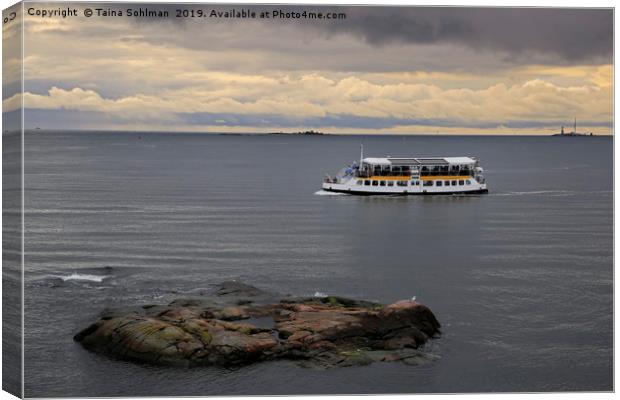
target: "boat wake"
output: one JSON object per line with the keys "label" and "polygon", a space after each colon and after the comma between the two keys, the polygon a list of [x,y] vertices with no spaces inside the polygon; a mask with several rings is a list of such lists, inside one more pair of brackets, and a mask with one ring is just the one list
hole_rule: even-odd
{"label": "boat wake", "polygon": [[347,196],[350,194],[344,193],[343,193],[327,191],[321,189],[321,190],[318,191],[314,193],[315,195],[324,196]]}
{"label": "boat wake", "polygon": [[113,277],[110,275],[101,275],[85,274],[73,273],[69,275],[53,275],[54,278],[58,278],[64,281],[84,281],[97,282],[101,282],[105,279]]}
{"label": "boat wake", "polygon": [[[537,191],[516,191],[501,193],[493,193],[490,195],[497,196],[524,196],[532,195],[555,196],[572,196],[584,193],[584,192],[565,190],[539,190]],[[593,193],[592,191],[587,193]]]}
{"label": "boat wake", "polygon": [[528,195],[551,194],[560,194],[575,193],[570,191],[556,190],[540,190],[538,191],[514,191],[503,193],[494,193],[494,195],[499,196],[516,196]]}

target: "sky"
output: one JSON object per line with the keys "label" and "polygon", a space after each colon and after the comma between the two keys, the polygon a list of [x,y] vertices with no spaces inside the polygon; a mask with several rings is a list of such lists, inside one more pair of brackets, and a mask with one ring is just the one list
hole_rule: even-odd
{"label": "sky", "polygon": [[[579,131],[613,135],[613,15],[611,9],[369,7],[243,6],[136,4],[104,4],[78,6],[78,16],[44,18],[26,15],[24,29],[24,101],[26,128],[161,131],[230,132],[290,132],[312,129],[327,133],[382,134],[553,134],[563,126],[570,130],[576,117]],[[314,11],[345,13],[345,20],[175,18],[176,8],[228,11],[232,8],[266,12]],[[20,112],[19,74],[5,74],[3,108],[5,116]],[[125,16],[127,8],[169,11],[169,18],[141,18]],[[123,17],[83,17],[85,7],[123,11]],[[64,8],[64,4],[29,3],[37,10]],[[5,70],[19,64],[5,58]],[[4,25],[5,36],[18,25]]]}

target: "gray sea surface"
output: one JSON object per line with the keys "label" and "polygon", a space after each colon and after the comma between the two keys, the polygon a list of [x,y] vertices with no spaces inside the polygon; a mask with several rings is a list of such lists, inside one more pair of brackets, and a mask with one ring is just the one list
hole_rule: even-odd
{"label": "gray sea surface", "polygon": [[[314,136],[56,132],[30,131],[25,137],[25,396],[32,397],[78,396],[389,393],[560,391],[613,391],[613,139],[608,137],[570,137]],[[442,325],[442,335],[423,348],[431,361],[415,366],[393,363],[327,370],[304,368],[287,361],[266,362],[235,369],[209,367],[188,369],[160,367],[124,362],[91,353],[72,340],[73,335],[96,320],[101,309],[120,305],[165,303],[227,280],[238,280],[266,290],[297,295],[332,294],[383,302],[415,297],[433,310]],[[361,142],[367,156],[477,156],[485,168],[490,194],[473,196],[377,197],[326,195],[319,191],[324,173],[333,173],[358,158]]]}

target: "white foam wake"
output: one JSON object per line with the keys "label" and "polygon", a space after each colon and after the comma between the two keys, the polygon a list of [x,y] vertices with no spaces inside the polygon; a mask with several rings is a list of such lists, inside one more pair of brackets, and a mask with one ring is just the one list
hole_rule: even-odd
{"label": "white foam wake", "polygon": [[84,274],[72,273],[71,275],[63,276],[56,275],[55,277],[62,279],[64,281],[69,281],[74,280],[79,281],[83,281],[102,282],[104,279],[112,277],[109,275],[100,275]]}
{"label": "white foam wake", "polygon": [[573,195],[577,193],[573,191],[563,190],[540,190],[538,191],[524,191],[520,192],[518,191],[502,193],[494,193],[494,195],[499,196],[513,196],[536,195]]}
{"label": "white foam wake", "polygon": [[343,195],[347,195],[349,194],[336,192],[326,191],[321,189],[321,190],[318,191],[314,193],[315,195],[324,196],[336,196]]}

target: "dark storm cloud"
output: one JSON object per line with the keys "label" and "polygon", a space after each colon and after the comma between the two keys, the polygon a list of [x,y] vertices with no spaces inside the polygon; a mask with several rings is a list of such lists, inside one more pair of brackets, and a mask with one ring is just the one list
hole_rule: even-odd
{"label": "dark storm cloud", "polygon": [[[279,10],[286,11],[345,12],[347,18],[343,20],[265,20],[264,24],[275,26],[280,25],[292,25],[329,35],[346,34],[354,36],[374,46],[381,46],[393,43],[418,44],[458,44],[477,50],[501,51],[517,57],[528,57],[534,53],[543,53],[565,61],[587,61],[592,57],[607,58],[610,63],[613,47],[613,9],[521,8],[428,7],[336,6],[211,5],[208,10],[250,9],[257,12]],[[191,10],[195,5],[158,5],[148,5],[149,9],[167,10],[172,16],[180,6]],[[248,27],[246,20],[212,20],[208,23],[226,23],[231,29]],[[136,23],[157,22],[157,20],[137,19]],[[185,18],[172,19],[182,25],[187,22]],[[144,2],[133,7],[146,7]]]}
{"label": "dark storm cloud", "polygon": [[[609,9],[430,7],[374,6],[313,6],[237,5],[118,3],[112,4],[98,3],[98,7],[116,9],[140,8],[152,11],[167,11],[171,18],[129,18],[130,23],[140,26],[151,26],[150,34],[143,37],[132,36],[121,40],[141,41],[158,44],[168,44],[182,48],[218,50],[264,50],[275,52],[296,53],[299,49],[328,52],[324,42],[313,42],[310,38],[350,37],[377,49],[403,44],[460,46],[474,54],[494,55],[493,61],[508,64],[607,64],[612,62],[613,40],[613,10]],[[176,9],[225,11],[247,9],[257,12],[280,10],[284,11],[344,12],[347,16],[345,20],[260,19],[176,18]],[[321,59],[325,63],[346,63],[349,58],[359,67],[354,70],[374,70],[373,65],[380,64],[382,70],[390,70],[391,63],[382,59],[368,60],[366,51],[365,63],[373,64],[365,69],[355,58],[327,54]],[[80,30],[89,35],[118,36],[114,27],[89,25]],[[407,55],[418,68],[425,68],[420,63],[432,63],[433,59],[416,57]],[[431,69],[442,70],[441,65],[450,60],[442,60]],[[481,65],[486,65],[489,59],[479,61]],[[348,51],[334,45],[336,51]],[[322,46],[319,50],[311,46]]]}
{"label": "dark storm cloud", "polygon": [[359,36],[369,43],[379,45],[395,42],[423,44],[456,43],[480,50],[496,50],[521,55],[531,52],[552,53],[567,60],[582,60],[591,57],[609,57],[610,62],[613,45],[613,13],[611,9],[509,8],[444,8],[359,7],[346,9],[349,16],[344,23],[325,25],[325,28],[334,33],[347,33]]}

